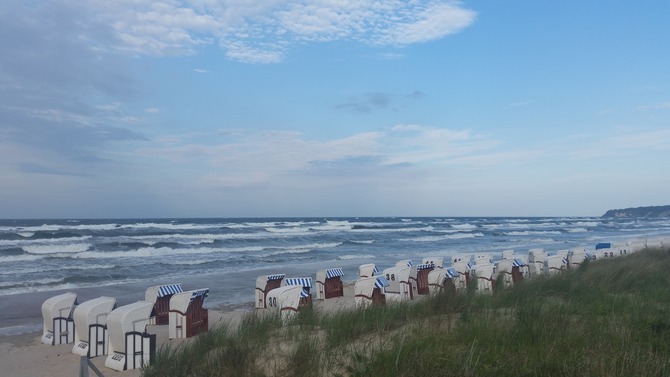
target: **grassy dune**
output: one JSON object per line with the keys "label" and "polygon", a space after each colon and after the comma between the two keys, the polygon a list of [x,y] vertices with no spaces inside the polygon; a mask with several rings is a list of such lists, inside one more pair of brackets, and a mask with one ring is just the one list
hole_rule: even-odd
{"label": "grassy dune", "polygon": [[160,349],[153,366],[142,371],[145,377],[190,376],[514,376],[670,376],[670,250],[645,250],[628,256],[589,262],[578,269],[550,277],[539,277],[505,290],[497,290],[493,296],[442,294],[411,303],[324,315],[312,310],[304,311],[287,326],[276,317],[249,314],[239,328],[222,326],[180,346]]}

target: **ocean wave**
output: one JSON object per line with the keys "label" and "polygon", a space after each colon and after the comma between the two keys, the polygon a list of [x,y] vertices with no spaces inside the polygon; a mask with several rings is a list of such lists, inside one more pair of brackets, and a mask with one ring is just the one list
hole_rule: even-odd
{"label": "ocean wave", "polygon": [[373,259],[377,257],[373,255],[342,255],[337,257],[338,260],[344,260],[363,259]]}
{"label": "ocean wave", "polygon": [[52,238],[34,238],[36,237],[22,239],[0,240],[0,246],[10,246],[33,245],[45,245],[43,244],[51,245],[57,243],[77,243],[88,240],[92,238],[91,236],[76,236],[74,237]]}
{"label": "ocean wave", "polygon": [[523,236],[540,235],[553,234],[558,235],[563,234],[559,231],[513,231],[509,232],[504,232],[505,235],[510,236]]}
{"label": "ocean wave", "polygon": [[463,239],[479,237],[483,237],[485,235],[481,233],[456,233],[458,234],[453,234],[434,236],[426,236],[411,238],[400,239],[400,241],[423,242],[434,242],[447,240],[452,239]]}
{"label": "ocean wave", "polygon": [[162,257],[180,255],[194,255],[202,254],[225,253],[252,252],[261,251],[269,247],[257,246],[248,246],[250,247],[227,248],[180,248],[176,249],[168,247],[147,247],[126,251],[87,251],[72,255],[74,258],[93,259],[133,258],[147,258]]}
{"label": "ocean wave", "polygon": [[[114,264],[86,264],[82,265],[68,265],[62,266],[58,268],[59,271],[66,270],[99,270],[112,269],[118,267]],[[32,267],[28,268],[17,268],[13,270],[0,270],[0,275],[23,275],[35,273],[40,273],[45,271],[45,267]]]}
{"label": "ocean wave", "polygon": [[4,263],[16,262],[33,261],[43,258],[37,255],[29,255],[23,254],[21,255],[0,256],[0,263],[6,264]]}
{"label": "ocean wave", "polygon": [[569,228],[565,230],[569,233],[582,233],[590,231],[586,228]]}
{"label": "ocean wave", "polygon": [[88,250],[93,245],[86,243],[74,243],[70,244],[66,244],[58,245],[60,244],[42,245],[28,245],[20,247],[26,252],[32,254],[47,254],[80,253]]}

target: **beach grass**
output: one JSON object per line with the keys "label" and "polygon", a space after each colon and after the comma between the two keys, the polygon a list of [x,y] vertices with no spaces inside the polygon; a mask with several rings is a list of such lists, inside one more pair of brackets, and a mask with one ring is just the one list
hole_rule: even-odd
{"label": "beach grass", "polygon": [[286,325],[277,317],[250,312],[239,327],[222,325],[181,345],[160,348],[152,366],[142,370],[144,376],[491,376],[670,376],[670,250],[646,250],[625,256],[588,262],[577,269],[525,281],[509,289],[499,289],[492,295],[478,295],[471,291],[461,294],[438,294],[415,302],[332,313],[306,309]]}

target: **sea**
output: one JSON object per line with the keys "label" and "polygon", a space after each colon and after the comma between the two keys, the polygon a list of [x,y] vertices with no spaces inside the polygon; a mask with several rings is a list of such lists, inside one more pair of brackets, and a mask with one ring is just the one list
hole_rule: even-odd
{"label": "sea", "polygon": [[143,299],[145,288],[151,285],[181,283],[185,289],[210,288],[209,303],[215,307],[241,308],[252,307],[256,276],[283,273],[290,277],[314,276],[318,270],[338,267],[344,269],[344,281],[356,281],[359,264],[374,263],[381,269],[393,266],[397,260],[409,259],[419,263],[425,257],[444,257],[445,261],[457,255],[489,253],[497,260],[505,249],[523,253],[533,248],[543,248],[549,253],[580,246],[593,250],[597,243],[670,236],[670,219],[635,218],[629,219],[590,217],[349,217],[345,218],[230,218],[118,219],[0,220],[0,336],[34,330],[40,325],[40,306],[44,299],[64,291],[79,293],[80,301],[103,295],[114,295],[119,304]]}

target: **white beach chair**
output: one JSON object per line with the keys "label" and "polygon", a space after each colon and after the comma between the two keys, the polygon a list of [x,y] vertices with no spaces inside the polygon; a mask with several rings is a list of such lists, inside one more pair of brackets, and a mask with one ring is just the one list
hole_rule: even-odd
{"label": "white beach chair", "polygon": [[503,260],[506,259],[515,259],[515,254],[514,250],[504,250],[503,252],[502,250],[501,256]]}
{"label": "white beach chair", "polygon": [[477,253],[479,254],[475,254],[473,261],[474,266],[475,265],[486,265],[491,264],[493,263],[492,254],[488,253]]}
{"label": "white beach chair", "polygon": [[585,260],[590,258],[588,253],[586,251],[586,247],[578,247],[572,248],[568,254],[568,263],[569,269],[575,269],[580,267]]}
{"label": "white beach chair", "polygon": [[544,272],[544,259],[546,258],[547,254],[544,249],[540,248],[536,248],[534,249],[530,249],[528,253],[528,263],[530,267],[530,275],[531,277],[535,276],[540,275]]}
{"label": "white beach chair", "polygon": [[411,267],[414,265],[412,261],[408,259],[404,260],[401,260],[396,262],[395,266],[398,267]]}
{"label": "white beach chair", "polygon": [[281,286],[282,282],[286,275],[284,274],[274,274],[272,275],[263,275],[258,277],[256,281],[255,298],[256,296],[255,304],[256,309],[267,309],[267,300],[266,300],[268,292]]}
{"label": "white beach chair", "polygon": [[453,262],[452,267],[459,273],[458,277],[454,281],[454,283],[458,292],[461,292],[466,290],[468,286],[470,279],[470,275],[473,265],[469,260],[459,260],[461,261]]}
{"label": "white beach chair", "polygon": [[495,286],[495,281],[493,276],[495,271],[495,266],[492,264],[480,264],[474,266],[473,274],[473,278],[477,277],[476,278],[476,292],[486,294],[492,294]]}
{"label": "white beach chair", "polygon": [[317,287],[316,298],[319,300],[327,299],[337,297],[342,297],[344,294],[344,290],[343,283],[341,279],[344,273],[342,268],[332,268],[318,271],[316,275],[316,289]]}
{"label": "white beach chair", "polygon": [[357,280],[354,286],[355,304],[357,308],[365,308],[374,305],[386,305],[385,288],[390,285],[384,276],[376,276],[374,277],[363,277]]}
{"label": "white beach chair", "polygon": [[150,321],[150,324],[155,325],[165,325],[169,323],[170,298],[176,293],[184,292],[183,291],[181,283],[174,284],[167,284],[148,287],[145,292],[145,301],[150,302],[154,302],[154,307]]}
{"label": "white beach chair", "polygon": [[379,271],[375,264],[364,264],[359,266],[359,277],[363,278],[364,277],[370,277],[375,276],[379,274]]}
{"label": "white beach chair", "polygon": [[119,307],[108,314],[106,322],[109,336],[108,356],[105,361],[105,366],[114,370],[121,371],[140,368],[145,365],[150,365],[156,346],[156,335],[146,333],[146,329],[154,303],[145,301],[139,301],[134,303]]}
{"label": "white beach chair", "polygon": [[75,327],[75,343],[73,347],[72,352],[81,356],[86,356],[90,358],[107,354],[108,335],[106,325],[106,320],[108,315],[114,308],[116,304],[116,298],[102,296],[97,298],[84,302],[79,305],[74,309],[73,316]]}
{"label": "white beach chair", "polygon": [[208,331],[208,309],[203,307],[204,302],[209,293],[209,288],[194,290],[173,294],[170,300],[169,321],[169,339],[182,338],[189,338],[203,332]]}
{"label": "white beach chair", "polygon": [[278,313],[284,322],[287,321],[298,313],[300,305],[300,300],[303,290],[301,286],[295,285],[286,285],[272,290],[268,292],[266,305],[269,312]]}
{"label": "white beach chair", "polygon": [[521,259],[515,258],[517,259],[505,259],[501,260],[496,263],[496,268],[498,275],[502,275],[502,281],[504,287],[510,287],[519,282],[523,280],[523,275],[522,268],[527,266]]}
{"label": "white beach chair", "polygon": [[74,341],[74,322],[72,318],[72,313],[76,305],[77,294],[68,292],[50,298],[44,301],[41,308],[43,319],[43,334],[41,338],[42,343],[50,345],[66,344]]}
{"label": "white beach chair", "polygon": [[408,267],[395,266],[384,270],[383,275],[389,282],[389,286],[385,288],[387,302],[390,301],[398,302],[403,301],[409,301],[418,296],[417,285],[417,271],[416,266]]}
{"label": "white beach chair", "polygon": [[551,275],[559,273],[562,271],[567,269],[568,263],[567,259],[560,255],[549,255],[544,260],[544,269],[545,273]]}

